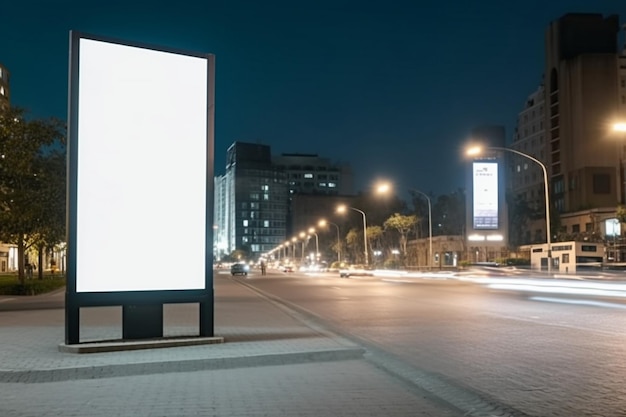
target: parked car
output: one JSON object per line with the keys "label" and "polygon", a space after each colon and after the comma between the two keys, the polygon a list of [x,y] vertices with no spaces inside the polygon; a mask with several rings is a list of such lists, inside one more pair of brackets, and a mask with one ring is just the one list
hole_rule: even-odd
{"label": "parked car", "polygon": [[351,265],[346,268],[343,268],[339,270],[340,277],[345,278],[352,276],[373,276],[373,271],[365,266],[363,265]]}
{"label": "parked car", "polygon": [[232,276],[239,274],[242,275],[247,275],[249,271],[249,267],[247,264],[243,263],[235,263],[231,265],[231,272]]}

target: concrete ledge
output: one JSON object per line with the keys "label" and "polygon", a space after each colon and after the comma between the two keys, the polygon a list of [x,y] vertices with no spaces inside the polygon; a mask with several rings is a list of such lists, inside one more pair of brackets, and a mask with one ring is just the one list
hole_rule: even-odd
{"label": "concrete ledge", "polygon": [[134,350],[190,346],[213,344],[220,344],[224,342],[224,337],[189,337],[187,338],[166,338],[142,340],[124,340],[82,343],[69,345],[67,344],[60,344],[58,348],[60,352],[81,354],[88,353],[113,352]]}
{"label": "concrete ledge", "polygon": [[233,352],[233,356],[226,357],[168,361],[164,362],[130,363],[122,363],[105,365],[95,364],[91,366],[69,367],[61,367],[53,369],[33,369],[21,371],[7,371],[0,369],[0,383],[45,383],[62,381],[119,377],[156,374],[231,369],[266,366],[280,366],[284,365],[364,359],[365,350],[361,347],[355,348],[345,348],[317,351],[307,351],[287,353],[272,353],[248,356],[236,356],[237,352]]}

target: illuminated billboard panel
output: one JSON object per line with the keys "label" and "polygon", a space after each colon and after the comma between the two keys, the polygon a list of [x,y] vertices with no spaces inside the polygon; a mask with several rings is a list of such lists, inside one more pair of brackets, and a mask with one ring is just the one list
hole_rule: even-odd
{"label": "illuminated billboard panel", "polygon": [[498,200],[499,200],[498,179],[498,164],[494,162],[473,162],[473,228],[483,230],[493,230],[498,229],[499,225]]}
{"label": "illuminated billboard panel", "polygon": [[78,50],[78,75],[76,219],[75,239],[76,257],[76,292],[113,292],[205,289],[208,132],[208,58],[180,54],[84,38],[80,38]]}

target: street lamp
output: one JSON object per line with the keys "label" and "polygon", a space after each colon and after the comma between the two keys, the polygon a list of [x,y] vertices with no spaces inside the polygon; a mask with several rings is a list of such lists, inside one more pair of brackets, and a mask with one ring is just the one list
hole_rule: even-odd
{"label": "street lamp", "polygon": [[315,230],[315,228],[311,227],[310,229],[309,227],[308,233],[311,234],[315,235],[316,241],[316,253],[315,258],[316,264],[318,259],[319,253],[319,243],[318,236]]}
{"label": "street lamp", "polygon": [[305,232],[304,231],[300,233],[299,236],[302,240],[302,244],[301,259],[301,264],[304,264],[304,257],[305,245],[305,241],[307,236]]}
{"label": "street lamp", "polygon": [[359,212],[362,216],[363,217],[364,239],[364,253],[365,265],[367,266],[369,265],[368,258],[367,232],[367,227],[366,216],[365,212],[356,208],[345,206],[347,205],[341,205],[337,208],[337,212],[342,213],[343,213],[348,209]]}
{"label": "street lamp", "polygon": [[292,251],[293,264],[294,262],[295,264],[296,254],[296,249],[297,237],[293,237],[291,240],[293,244]]}
{"label": "street lamp", "polygon": [[[499,147],[493,147],[485,147],[484,149],[505,151],[514,153],[531,160],[540,165],[543,172],[544,181],[545,203],[546,229],[546,237],[548,249],[547,253],[548,271],[550,274],[552,261],[551,252],[551,238],[550,215],[550,203],[549,199],[548,176],[546,166],[539,160],[529,155],[514,149]],[[482,151],[482,147],[474,147],[467,150],[467,155],[479,155]]]}
{"label": "street lamp", "polygon": [[429,261],[428,263],[429,269],[432,269],[433,254],[432,245],[432,211],[431,200],[428,195],[416,189],[410,188],[408,190],[418,193],[424,197],[425,197],[428,203],[428,207],[429,229]]}
{"label": "street lamp", "polygon": [[336,223],[330,222],[324,219],[323,219],[318,222],[320,227],[324,227],[328,224],[332,224],[336,229],[337,233],[337,250],[338,262],[341,263],[341,249],[340,232],[339,227]]}

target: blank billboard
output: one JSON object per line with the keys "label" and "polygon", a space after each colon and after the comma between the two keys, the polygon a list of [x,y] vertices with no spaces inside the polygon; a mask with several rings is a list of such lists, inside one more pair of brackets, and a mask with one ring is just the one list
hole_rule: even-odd
{"label": "blank billboard", "polygon": [[498,164],[494,162],[473,162],[473,229],[492,230],[498,229],[499,225],[499,220],[498,203],[499,199],[498,176]]}
{"label": "blank billboard", "polygon": [[208,150],[208,57],[181,54],[80,37],[78,41],[78,81],[77,105],[75,223],[76,292],[113,292],[205,289],[207,210],[207,170]]}

